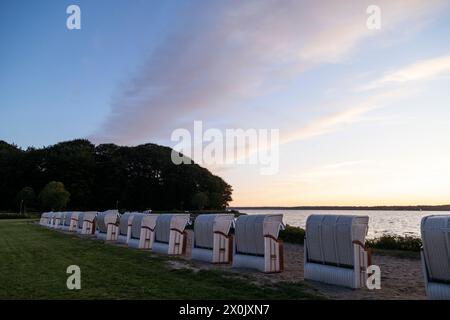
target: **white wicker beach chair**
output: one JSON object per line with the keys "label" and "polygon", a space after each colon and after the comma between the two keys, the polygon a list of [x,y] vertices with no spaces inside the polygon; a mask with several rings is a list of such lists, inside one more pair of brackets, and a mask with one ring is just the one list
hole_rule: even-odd
{"label": "white wicker beach chair", "polygon": [[280,229],[281,231],[284,227],[282,220],[284,215],[279,214],[275,215],[243,215],[237,218],[235,225],[235,240],[233,262],[233,268],[248,268],[257,270],[268,273],[281,272],[284,268],[284,261],[283,242],[278,238]]}
{"label": "white wicker beach chair", "polygon": [[79,217],[81,213],[82,212],[72,212],[70,220],[70,222],[68,230],[70,232],[76,232],[77,230]]}
{"label": "white wicker beach chair", "polygon": [[192,259],[213,263],[220,263],[225,264],[232,262],[233,245],[232,247],[233,238],[230,234],[230,230],[234,223],[234,214],[203,214],[196,217],[194,224],[194,238],[192,242]]}
{"label": "white wicker beach chair", "polygon": [[428,299],[441,300],[450,300],[450,215],[433,215],[422,218],[421,225],[421,235],[423,246],[421,253],[423,269],[425,280],[426,292]]}
{"label": "white wicker beach chair", "polygon": [[370,263],[370,254],[366,249],[364,245],[368,229],[369,216],[337,215],[312,215],[307,218],[306,229],[304,271],[304,278],[311,280],[342,286],[353,288],[359,288],[365,285],[367,277],[367,268]]}
{"label": "white wicker beach chair", "polygon": [[155,214],[138,214],[133,217],[131,228],[131,233],[130,238],[128,242],[128,246],[133,248],[144,249],[152,249],[155,236],[155,232],[156,222],[159,215]]}
{"label": "white wicker beach chair", "polygon": [[48,218],[46,227],[51,228],[55,227],[54,226],[55,214],[57,213],[53,212],[50,212]]}
{"label": "white wicker beach chair", "polygon": [[42,226],[48,227],[47,226],[49,225],[49,221],[51,218],[52,212],[45,212],[41,214],[41,216],[39,224]]}
{"label": "white wicker beach chair", "polygon": [[181,255],[185,253],[187,236],[185,229],[186,226],[189,222],[190,218],[189,214],[160,214],[156,220],[155,233],[155,238],[151,249],[155,252],[172,255]]}
{"label": "white wicker beach chair", "polygon": [[128,244],[129,239],[131,235],[131,231],[132,221],[134,216],[140,213],[134,212],[126,212],[120,216],[118,231],[117,242],[119,243]]}
{"label": "white wicker beach chair", "polygon": [[61,216],[60,224],[58,228],[60,230],[65,231],[69,231],[71,223],[72,213],[73,212],[63,212]]}
{"label": "white wicker beach chair", "polygon": [[96,211],[91,211],[87,212],[81,212],[78,214],[78,218],[76,232],[80,234],[87,235],[93,235],[95,232],[95,225],[97,213]]}
{"label": "white wicker beach chair", "polygon": [[63,216],[65,212],[55,212],[53,218],[51,227],[55,229],[59,229],[63,220]]}
{"label": "white wicker beach chair", "polygon": [[97,239],[107,241],[113,241],[117,240],[118,232],[118,228],[120,215],[117,210],[109,210],[104,212],[99,212],[96,217],[96,230],[95,235]]}

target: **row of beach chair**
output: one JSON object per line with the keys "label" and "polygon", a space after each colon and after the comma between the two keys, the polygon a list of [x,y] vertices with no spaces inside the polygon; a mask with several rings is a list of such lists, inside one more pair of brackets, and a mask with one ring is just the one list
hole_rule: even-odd
{"label": "row of beach chair", "polygon": [[[221,264],[231,264],[237,268],[247,268],[256,269],[263,272],[279,272],[283,270],[283,246],[282,241],[278,239],[279,232],[284,226],[282,222],[282,215],[263,215],[241,216],[235,220],[233,214],[204,214],[196,217],[194,224],[194,236],[191,249],[192,259],[207,262]],[[115,209],[103,212],[51,212],[43,213],[40,220],[42,226],[85,235],[92,235],[101,240],[121,243],[137,249],[150,249],[157,253],[173,255],[182,255],[186,253],[187,233],[185,229],[190,222],[190,214],[148,214],[132,212],[128,212],[121,215]],[[235,232],[234,238],[231,232],[233,228]]]}
{"label": "row of beach chair", "polygon": [[[191,255],[192,259],[216,264],[232,264],[232,267],[255,269],[267,273],[282,272],[284,268],[283,242],[279,238],[279,233],[284,227],[281,214],[257,215],[242,215],[235,219],[233,214],[202,214],[195,218]],[[306,234],[304,248],[304,279],[357,289],[365,286],[368,275],[367,269],[371,264],[371,253],[365,246],[365,238],[368,231],[369,217],[349,215],[309,215],[306,224]],[[149,249],[157,253],[173,255],[184,255],[186,251],[187,235],[186,228],[190,222],[190,214],[150,214],[130,212],[121,215],[115,210],[101,212],[48,212],[41,215],[40,225],[48,227],[88,235],[95,235],[97,239],[125,244],[132,248]],[[427,296],[431,299],[450,299],[450,215],[434,215],[423,218],[421,224],[421,234],[423,245],[421,253]]]}

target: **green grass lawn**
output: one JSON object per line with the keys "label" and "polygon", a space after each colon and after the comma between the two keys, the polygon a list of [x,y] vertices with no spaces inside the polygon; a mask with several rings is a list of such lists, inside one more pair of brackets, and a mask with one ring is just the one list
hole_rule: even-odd
{"label": "green grass lawn", "polygon": [[[29,220],[0,220],[0,299],[265,299],[302,299],[321,298],[312,289],[302,282],[256,285],[251,280],[251,274],[238,274],[229,272],[204,270],[195,272],[188,269],[177,270],[170,267],[168,263],[169,258],[155,255],[150,252],[112,245],[43,228]],[[81,269],[81,290],[68,290],[66,286],[67,277],[66,270],[69,265],[78,265]]]}

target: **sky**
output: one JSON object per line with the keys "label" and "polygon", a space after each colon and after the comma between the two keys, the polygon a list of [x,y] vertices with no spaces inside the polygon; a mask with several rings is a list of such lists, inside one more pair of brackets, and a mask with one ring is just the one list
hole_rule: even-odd
{"label": "sky", "polygon": [[[77,138],[87,138],[96,144],[112,142],[121,145],[136,145],[150,142],[174,147],[173,131],[182,127],[193,133],[194,121],[201,121],[204,129],[236,129],[279,130],[276,174],[261,174],[261,164],[204,164],[234,187],[232,206],[356,205],[409,205],[450,203],[450,40],[450,1],[430,0],[367,1],[363,0],[331,1],[270,0],[224,1],[154,0],[24,1],[2,0],[0,4],[0,139],[24,148],[31,146],[39,147]],[[66,26],[67,6],[77,4],[81,12],[81,29],[69,30]],[[370,4],[380,8],[380,29],[369,29],[366,22],[373,12],[366,12]]]}

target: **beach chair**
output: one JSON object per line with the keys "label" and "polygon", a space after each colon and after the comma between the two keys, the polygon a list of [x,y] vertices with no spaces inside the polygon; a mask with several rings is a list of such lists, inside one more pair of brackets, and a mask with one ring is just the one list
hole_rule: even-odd
{"label": "beach chair", "polygon": [[196,217],[194,224],[194,238],[192,242],[192,259],[212,263],[220,263],[224,264],[231,263],[233,250],[233,238],[230,234],[230,230],[234,223],[234,214],[203,214]]}
{"label": "beach chair", "polygon": [[70,221],[69,227],[67,231],[72,232],[76,232],[77,230],[78,224],[78,220],[81,213],[82,212],[72,212],[71,216]]}
{"label": "beach chair", "polygon": [[59,229],[61,226],[62,221],[64,212],[56,212],[53,217],[52,223],[51,227],[55,229]]}
{"label": "beach chair", "polygon": [[52,212],[45,212],[43,213],[42,213],[39,224],[42,226],[48,226],[49,222]]}
{"label": "beach chair", "polygon": [[450,215],[433,215],[422,218],[421,225],[421,235],[423,246],[421,253],[422,262],[427,298],[435,300],[450,300]]}
{"label": "beach chair", "polygon": [[131,230],[132,222],[134,215],[138,214],[139,213],[126,212],[120,216],[118,231],[117,242],[119,243],[128,244],[129,239],[131,235]]}
{"label": "beach chair", "polygon": [[60,230],[64,231],[68,231],[70,227],[71,224],[72,212],[63,212],[61,216],[60,224],[58,228]]}
{"label": "beach chair", "polygon": [[156,220],[155,231],[155,238],[152,247],[153,252],[172,255],[181,255],[185,253],[187,237],[185,230],[186,225],[189,223],[190,218],[190,214],[160,214]]}
{"label": "beach chair", "polygon": [[130,238],[128,242],[128,246],[133,248],[144,249],[152,249],[155,236],[155,232],[156,222],[159,215],[155,214],[138,214],[133,217],[131,228],[131,233]]}
{"label": "beach chair", "polygon": [[95,235],[97,239],[107,241],[113,241],[117,240],[119,220],[120,216],[118,210],[110,210],[103,212],[99,212],[96,217],[96,230]]}
{"label": "beach chair", "polygon": [[244,268],[255,269],[267,273],[283,272],[284,264],[283,242],[278,239],[279,233],[284,227],[282,220],[284,216],[281,214],[269,215],[243,215],[238,217],[235,224],[235,239],[233,261],[232,268]]}
{"label": "beach chair", "polygon": [[93,235],[95,232],[95,224],[97,213],[96,211],[90,211],[88,212],[80,212],[78,215],[76,231],[78,234],[87,235]]}
{"label": "beach chair", "polygon": [[48,218],[46,227],[51,228],[53,228],[54,222],[55,214],[54,212],[50,212]]}
{"label": "beach chair", "polygon": [[306,226],[304,272],[304,278],[306,279],[352,288],[359,288],[365,286],[367,278],[367,268],[370,264],[370,254],[364,245],[368,229],[369,216],[337,215],[312,215],[307,218]]}

